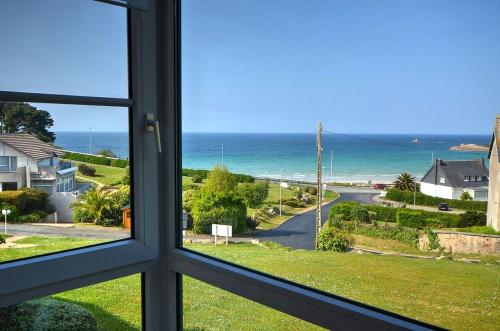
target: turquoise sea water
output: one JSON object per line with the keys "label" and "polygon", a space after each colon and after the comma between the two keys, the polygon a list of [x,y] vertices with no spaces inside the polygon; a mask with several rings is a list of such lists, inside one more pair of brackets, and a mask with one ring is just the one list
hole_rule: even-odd
{"label": "turquoise sea water", "polygon": [[[491,136],[483,135],[417,135],[351,134],[347,135],[331,134],[323,134],[323,156],[324,178],[329,181],[357,182],[376,181],[391,181],[401,172],[406,171],[420,177],[427,171],[431,164],[433,156],[442,159],[473,159],[487,156],[487,152],[461,152],[449,151],[449,147],[463,143],[488,144]],[[316,136],[312,134],[255,134],[185,133],[182,138],[183,168],[209,169],[222,162],[222,148],[224,149],[223,162],[233,172],[249,174],[253,176],[279,178],[282,173],[284,178],[314,182],[316,174]],[[92,153],[104,148],[110,149],[123,158],[128,158],[128,137],[127,133],[103,132],[93,132],[92,137]],[[56,136],[56,144],[66,149],[89,153],[90,148],[90,136],[88,132],[59,132]],[[331,169],[331,157],[333,151],[333,166]],[[413,139],[418,139],[419,143],[412,143]]]}

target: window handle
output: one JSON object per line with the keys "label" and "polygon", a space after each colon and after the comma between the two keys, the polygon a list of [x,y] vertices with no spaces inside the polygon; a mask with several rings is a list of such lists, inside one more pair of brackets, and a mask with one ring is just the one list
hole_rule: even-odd
{"label": "window handle", "polygon": [[159,121],[156,119],[153,113],[146,113],[145,116],[145,132],[149,133],[153,132],[155,133],[155,137],[158,154],[162,154],[161,139]]}

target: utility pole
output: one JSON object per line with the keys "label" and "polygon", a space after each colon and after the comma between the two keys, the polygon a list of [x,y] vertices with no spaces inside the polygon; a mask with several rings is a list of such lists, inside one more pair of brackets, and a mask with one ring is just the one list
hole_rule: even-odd
{"label": "utility pole", "polygon": [[321,210],[322,192],[322,133],[322,125],[319,121],[317,131],[317,201],[316,222],[316,226],[315,247],[318,248],[318,237],[321,230],[322,224],[322,214]]}

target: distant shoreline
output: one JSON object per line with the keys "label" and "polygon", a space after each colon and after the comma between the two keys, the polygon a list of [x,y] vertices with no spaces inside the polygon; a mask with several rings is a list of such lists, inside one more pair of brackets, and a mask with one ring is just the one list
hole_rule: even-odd
{"label": "distant shoreline", "polygon": [[485,152],[489,151],[489,146],[485,145],[481,145],[469,143],[470,144],[463,144],[463,143],[457,146],[453,146],[448,149],[451,151],[459,151],[466,152],[470,151],[472,152],[476,152],[480,151],[481,152]]}

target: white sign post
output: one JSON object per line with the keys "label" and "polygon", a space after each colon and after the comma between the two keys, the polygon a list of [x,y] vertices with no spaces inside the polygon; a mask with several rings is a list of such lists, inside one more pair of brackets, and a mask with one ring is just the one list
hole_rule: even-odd
{"label": "white sign post", "polygon": [[217,245],[217,236],[225,236],[226,238],[226,245],[228,245],[228,238],[231,237],[232,237],[232,226],[227,225],[213,224],[212,225],[212,235],[214,235],[215,239],[215,245]]}
{"label": "white sign post", "polygon": [[287,182],[280,182],[280,208],[279,213],[280,211],[280,218],[282,215],[282,188],[287,188],[289,187]]}
{"label": "white sign post", "polygon": [[2,209],[2,213],[4,216],[4,234],[7,235],[7,218],[8,214],[12,213],[11,212],[11,210],[7,209]]}

